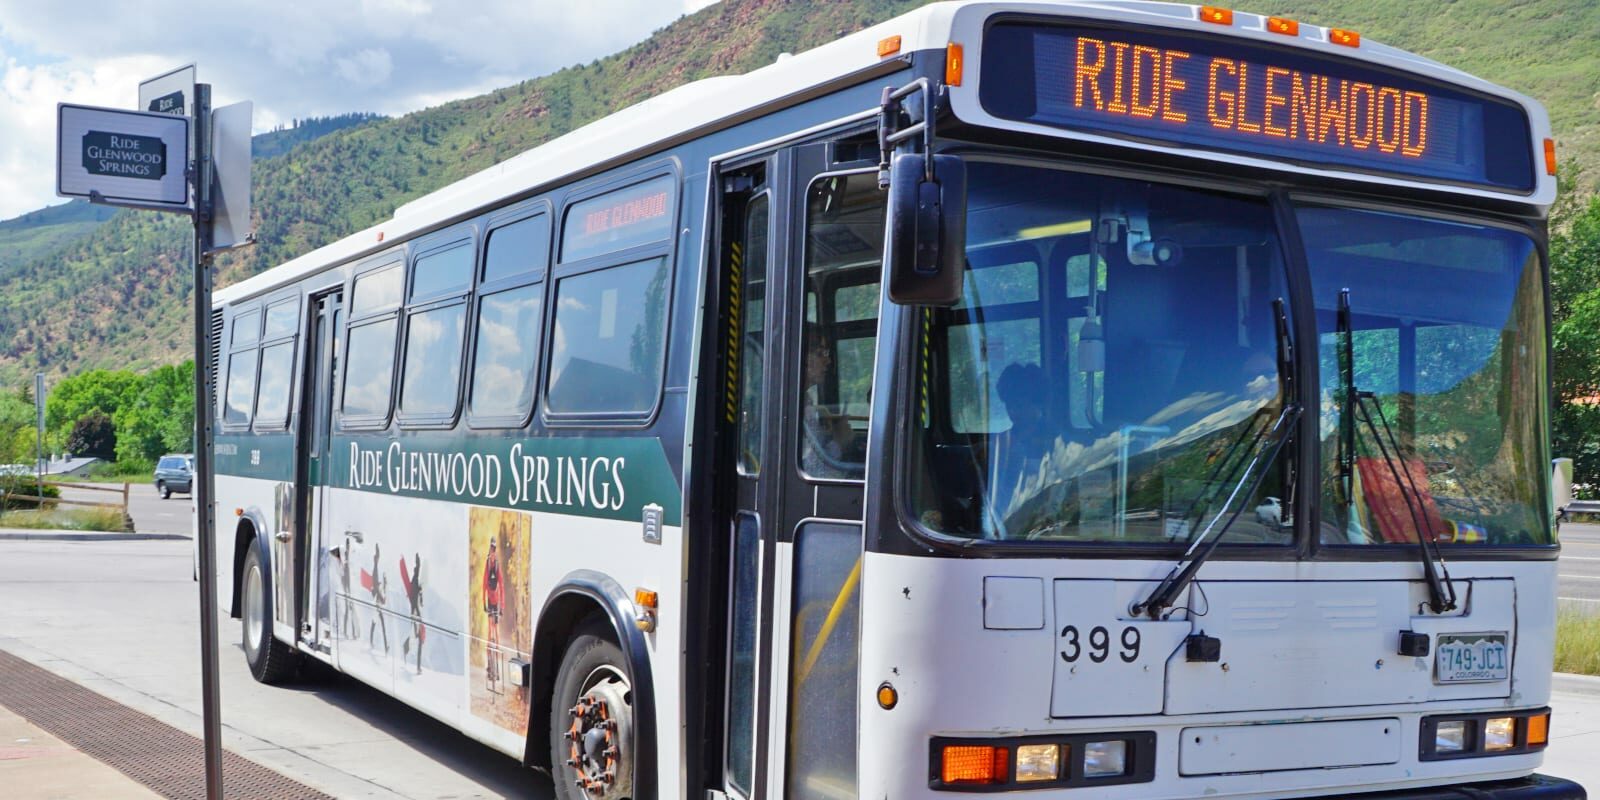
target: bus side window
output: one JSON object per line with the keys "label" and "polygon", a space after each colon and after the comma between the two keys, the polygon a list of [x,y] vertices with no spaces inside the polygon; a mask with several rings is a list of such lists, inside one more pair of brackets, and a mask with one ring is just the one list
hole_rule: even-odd
{"label": "bus side window", "polygon": [[399,263],[392,264],[358,275],[353,285],[351,316],[346,335],[346,352],[341,410],[341,426],[348,428],[380,428],[386,426],[392,391],[398,311],[403,288],[403,271]]}
{"label": "bus side window", "polygon": [[480,427],[520,427],[532,409],[534,376],[540,342],[543,280],[548,260],[550,231],[548,215],[540,214],[493,229],[489,234],[480,286],[474,336],[476,342],[468,395],[469,418]]}
{"label": "bus side window", "polygon": [[402,422],[438,423],[447,421],[456,414],[468,291],[471,285],[474,250],[469,239],[424,254],[416,258],[406,324],[404,360],[399,406]]}
{"label": "bus side window", "polygon": [[283,430],[287,425],[290,411],[292,380],[298,320],[299,297],[288,299],[267,306],[259,360],[260,377],[257,382],[254,427],[258,430]]}
{"label": "bus side window", "polygon": [[874,174],[822,177],[808,190],[805,242],[806,317],[801,369],[800,468],[807,476],[818,479],[859,480],[863,478],[878,311],[885,205]]}
{"label": "bus side window", "polygon": [[262,315],[258,309],[234,315],[229,340],[228,372],[223,394],[224,398],[222,423],[225,427],[234,428],[248,426],[251,420],[257,374],[258,356],[256,345],[260,338]]}
{"label": "bus side window", "polygon": [[558,417],[644,418],[654,410],[661,393],[666,352],[671,269],[670,254],[676,209],[677,178],[672,175],[660,175],[569,204],[563,212],[560,251],[563,274],[555,279],[554,318],[544,403],[546,415]]}

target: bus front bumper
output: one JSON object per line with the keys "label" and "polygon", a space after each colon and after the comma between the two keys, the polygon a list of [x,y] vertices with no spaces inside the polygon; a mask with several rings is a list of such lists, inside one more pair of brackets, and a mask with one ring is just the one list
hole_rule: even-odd
{"label": "bus front bumper", "polygon": [[1559,800],[1587,800],[1586,790],[1578,784],[1568,780],[1537,774],[1522,779],[1468,784],[1452,787],[1434,787],[1399,791],[1352,795],[1352,800]]}

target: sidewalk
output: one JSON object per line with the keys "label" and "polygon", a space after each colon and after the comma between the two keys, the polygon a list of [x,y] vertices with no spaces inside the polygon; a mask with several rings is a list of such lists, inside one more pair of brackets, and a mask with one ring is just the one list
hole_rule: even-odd
{"label": "sidewalk", "polygon": [[192,538],[189,534],[125,532],[110,532],[42,529],[20,529],[0,527],[0,540],[45,541],[124,541],[147,540],[188,540]]}
{"label": "sidewalk", "polygon": [[123,774],[61,741],[0,706],[0,786],[5,786],[8,796],[20,798],[48,798],[52,800],[158,800],[159,796]]}

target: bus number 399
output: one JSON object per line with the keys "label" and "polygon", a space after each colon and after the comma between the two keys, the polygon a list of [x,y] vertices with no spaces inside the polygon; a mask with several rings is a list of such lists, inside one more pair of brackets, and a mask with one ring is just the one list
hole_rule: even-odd
{"label": "bus number 399", "polygon": [[[1093,663],[1103,663],[1109,658],[1111,649],[1111,635],[1108,629],[1102,626],[1095,626],[1087,633],[1088,657]],[[1060,651],[1060,656],[1065,663],[1076,663],[1084,653],[1083,637],[1078,627],[1074,625],[1068,625],[1062,629],[1060,636],[1064,641],[1064,649]],[[1133,663],[1138,659],[1140,652],[1140,632],[1136,626],[1127,626],[1120,633],[1120,645],[1117,655],[1125,663]]]}

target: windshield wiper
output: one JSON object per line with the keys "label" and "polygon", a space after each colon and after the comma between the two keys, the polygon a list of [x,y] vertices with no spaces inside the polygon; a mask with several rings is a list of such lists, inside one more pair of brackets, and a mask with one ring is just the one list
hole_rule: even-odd
{"label": "windshield wiper", "polygon": [[[1446,566],[1437,544],[1437,534],[1422,504],[1422,494],[1409,467],[1398,463],[1400,454],[1399,444],[1373,392],[1356,391],[1356,407],[1372,436],[1412,519],[1419,543],[1419,554],[1429,592],[1428,607],[1436,614],[1442,614],[1457,608],[1457,597]],[[1367,400],[1376,411],[1377,417],[1388,440],[1388,447],[1374,422]]]}
{"label": "windshield wiper", "polygon": [[[1213,552],[1244,509],[1244,504],[1234,505],[1241,493],[1246,497],[1253,497],[1298,423],[1301,406],[1290,403],[1285,405],[1273,425],[1259,430],[1250,442],[1250,450],[1254,451],[1269,433],[1274,434],[1273,444],[1266,454],[1257,451],[1245,468],[1220,509],[1207,525],[1193,540],[1180,561],[1147,598],[1133,606],[1131,610],[1134,615],[1148,614],[1152,619],[1159,619],[1162,612],[1171,606],[1178,595],[1192,580],[1195,574]],[[1217,529],[1216,536],[1210,536],[1212,529]],[[1216,528],[1225,515],[1228,519]]]}
{"label": "windshield wiper", "polygon": [[[1341,385],[1342,397],[1340,467],[1346,490],[1345,495],[1349,513],[1354,514],[1353,488],[1357,416],[1366,425],[1391,476],[1412,520],[1418,541],[1418,552],[1429,594],[1427,605],[1436,615],[1446,613],[1457,608],[1457,596],[1446,565],[1437,544],[1437,535],[1423,506],[1422,494],[1409,468],[1399,463],[1400,446],[1374,392],[1359,390],[1354,384],[1353,337],[1350,304],[1350,289],[1340,291],[1338,314],[1338,334],[1341,339]],[[1366,402],[1375,410],[1387,440],[1380,433]]]}

